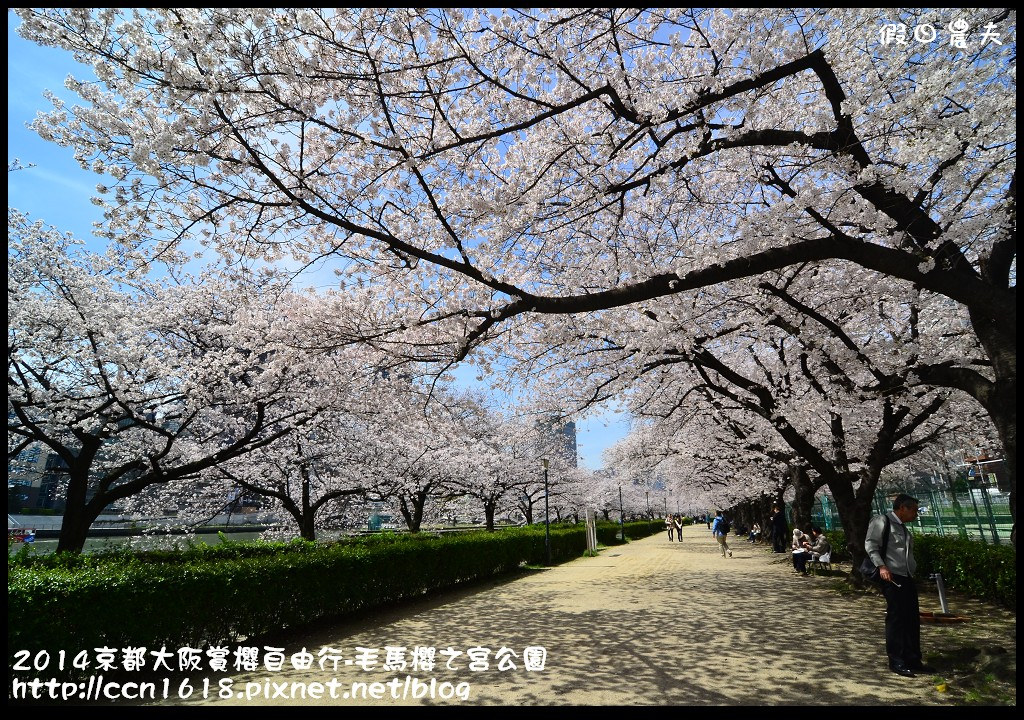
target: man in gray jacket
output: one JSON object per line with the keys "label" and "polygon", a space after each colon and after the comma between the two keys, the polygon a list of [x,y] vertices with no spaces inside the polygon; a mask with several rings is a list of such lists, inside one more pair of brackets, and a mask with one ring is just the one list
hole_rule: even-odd
{"label": "man in gray jacket", "polygon": [[[913,576],[916,566],[913,554],[913,538],[906,524],[917,519],[919,501],[909,495],[899,494],[894,499],[892,512],[874,517],[869,524],[864,547],[873,564],[878,568],[887,605],[885,626],[886,646],[890,669],[901,676],[913,677],[916,672],[933,672],[933,668],[923,665],[920,644],[920,623],[918,595]],[[882,553],[886,516],[889,521],[890,531],[883,558]]]}

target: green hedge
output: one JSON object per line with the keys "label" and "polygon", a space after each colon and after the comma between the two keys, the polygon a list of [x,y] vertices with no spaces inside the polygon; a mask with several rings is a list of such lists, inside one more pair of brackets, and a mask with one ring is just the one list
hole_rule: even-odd
{"label": "green hedge", "polygon": [[[623,528],[625,533],[626,541],[640,539],[664,531],[664,520],[656,521],[636,521],[624,523]],[[625,542],[619,538],[620,527],[618,523],[599,521],[596,526],[598,543],[608,546],[621,544]]]}
{"label": "green hedge", "polygon": [[[346,614],[513,571],[524,564],[541,565],[545,563],[545,532],[542,526],[444,535],[386,533],[330,543],[293,542],[289,543],[230,542],[217,546],[198,545],[179,551],[116,552],[77,555],[9,556],[8,591],[8,649],[71,653],[98,647],[198,647],[227,644],[342,616]],[[550,530],[552,561],[556,563],[580,557],[587,545],[583,525],[553,525]],[[626,538],[637,539],[661,530],[661,522],[626,523]],[[603,524],[597,529],[600,541],[615,545],[619,525]]]}
{"label": "green hedge", "polygon": [[1016,551],[1011,545],[993,545],[951,536],[914,534],[914,554],[918,564],[917,575],[926,578],[930,573],[940,572],[946,585],[973,596],[997,602],[1011,608],[1016,608]]}
{"label": "green hedge", "polygon": [[[1016,608],[1016,550],[1010,545],[994,545],[952,536],[922,534],[914,532],[914,553],[917,564],[916,575],[918,580],[927,580],[932,573],[941,572],[945,586],[975,597],[995,602],[1012,608]],[[838,531],[829,531],[825,533],[834,549],[839,549],[839,558],[834,552],[833,559],[849,559],[844,532]]]}
{"label": "green hedge", "polygon": [[[545,563],[545,540],[543,527],[439,536],[393,534],[329,544],[304,543],[234,543],[221,547],[197,547],[178,553],[125,553],[9,559],[8,592],[8,647],[12,650],[74,651],[105,646],[194,647],[229,643],[295,627],[512,571],[524,564]],[[579,557],[587,546],[582,526],[551,528],[552,561],[559,562]]]}
{"label": "green hedge", "polygon": [[[828,541],[832,549],[831,557],[833,562],[840,561],[849,561],[851,558],[850,553],[846,546],[845,534],[842,530],[837,531],[823,530],[823,533]],[[790,539],[784,544],[788,548],[790,544]]]}

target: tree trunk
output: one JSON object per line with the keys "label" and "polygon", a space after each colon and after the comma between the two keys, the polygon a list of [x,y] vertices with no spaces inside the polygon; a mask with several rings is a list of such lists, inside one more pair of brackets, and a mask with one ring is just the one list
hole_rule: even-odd
{"label": "tree trunk", "polygon": [[314,527],[315,513],[308,511],[299,518],[300,537],[304,540],[311,541],[315,541],[315,529]]}
{"label": "tree trunk", "polygon": [[790,473],[795,492],[795,496],[792,506],[792,516],[793,526],[809,533],[811,526],[811,518],[816,490],[815,485],[810,481],[808,472],[806,467],[802,465],[795,465],[790,467]]}
{"label": "tree trunk", "polygon": [[413,514],[405,495],[399,497],[399,509],[408,528],[411,533],[414,523]]}
{"label": "tree trunk", "polygon": [[761,541],[770,541],[772,536],[772,530],[771,519],[772,515],[771,511],[774,501],[772,497],[766,495],[761,497],[758,503],[758,521],[761,527]]}
{"label": "tree trunk", "polygon": [[494,519],[496,508],[496,501],[484,501],[485,523],[486,530],[492,532],[495,530],[494,523]]}
{"label": "tree trunk", "polygon": [[988,412],[995,425],[1002,447],[1007,484],[1009,491],[1009,506],[1013,523],[1011,531],[1011,543],[1015,548],[1016,528],[1015,499],[1016,454],[1016,401],[1015,388],[1016,384],[1014,379],[1012,395],[1003,395]]}
{"label": "tree trunk", "polygon": [[410,533],[417,533],[420,531],[427,495],[427,491],[412,494],[409,498],[411,507],[407,512],[405,509],[405,497],[402,498],[403,514],[406,519],[408,529]]}
{"label": "tree trunk", "polygon": [[985,408],[994,424],[1001,442],[1009,492],[1009,504],[1013,525],[1011,532],[1011,542],[1015,548],[1016,526],[1015,500],[1016,456],[1016,313],[1015,303],[1009,303],[1006,308],[968,307],[973,329],[991,361],[995,379],[991,393],[986,397],[974,396]]}
{"label": "tree trunk", "polygon": [[534,500],[525,492],[520,502],[520,507],[523,512],[525,519],[527,525],[532,525],[534,521],[533,518],[533,510]]}
{"label": "tree trunk", "polygon": [[872,501],[877,481],[877,477],[872,481],[862,478],[860,486],[855,493],[851,482],[847,479],[845,481],[839,480],[829,483],[838,511],[846,540],[846,549],[851,554],[853,568],[855,575],[860,564],[867,554],[864,546],[867,528],[872,516]]}
{"label": "tree trunk", "polygon": [[302,480],[302,512],[299,518],[300,535],[302,539],[309,541],[315,541],[315,531],[314,527],[315,511],[310,508],[310,486],[308,470],[305,465],[300,468]]}
{"label": "tree trunk", "polygon": [[88,536],[88,532],[92,524],[98,516],[100,510],[91,511],[89,507],[80,505],[72,512],[67,512],[73,508],[69,503],[64,515],[57,546],[56,552],[65,552],[80,553],[84,548],[84,544]]}
{"label": "tree trunk", "polygon": [[99,494],[87,503],[86,498],[88,487],[88,467],[80,468],[68,468],[69,478],[65,509],[56,552],[66,552],[79,553],[83,550],[89,529],[105,505],[97,500]]}

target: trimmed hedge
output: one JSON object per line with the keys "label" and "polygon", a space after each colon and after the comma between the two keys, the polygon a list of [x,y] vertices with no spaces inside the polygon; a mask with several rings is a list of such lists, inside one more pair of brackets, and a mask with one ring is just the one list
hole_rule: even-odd
{"label": "trimmed hedge", "polygon": [[[626,541],[644,538],[664,531],[664,520],[658,521],[636,521],[624,523],[623,529],[625,533]],[[623,544],[623,540],[619,539],[620,527],[618,523],[599,521],[596,526],[598,543],[608,546]]]}
{"label": "trimmed hedge", "polygon": [[[324,544],[299,541],[288,543],[228,543],[218,546],[197,545],[182,551],[153,551],[23,557],[9,557],[8,592],[8,648],[14,650],[76,651],[101,647],[201,647],[226,644],[296,627],[514,571],[521,566],[545,563],[545,534],[542,526],[444,535],[386,533]],[[550,530],[552,563],[578,558],[586,548],[584,526],[553,525]],[[641,538],[659,530],[660,523],[627,523],[626,538]]]}
{"label": "trimmed hedge", "polygon": [[1016,549],[1009,545],[992,545],[952,536],[914,534],[914,554],[918,564],[917,575],[926,578],[930,573],[940,572],[946,585],[973,596],[997,602],[1011,608],[1016,608]]}
{"label": "trimmed hedge", "polygon": [[[914,532],[914,553],[917,563],[916,576],[918,580],[927,580],[929,575],[937,572],[941,573],[946,586],[974,597],[998,603],[1011,608],[1016,608],[1016,551],[1011,545],[994,545],[958,537],[923,534]],[[834,549],[840,549],[840,559],[849,559],[844,532],[830,530],[826,535]]]}

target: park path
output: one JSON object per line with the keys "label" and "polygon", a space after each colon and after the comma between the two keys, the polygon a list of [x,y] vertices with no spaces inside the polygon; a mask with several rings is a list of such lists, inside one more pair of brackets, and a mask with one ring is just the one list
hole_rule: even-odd
{"label": "park path", "polygon": [[[601,551],[599,555],[468,589],[452,591],[291,636],[280,643],[289,655],[305,648],[315,656],[326,646],[348,659],[356,657],[357,647],[379,649],[377,668],[366,670],[356,665],[298,670],[233,674],[229,700],[216,697],[217,679],[206,701],[194,695],[184,705],[538,705],[946,705],[929,677],[903,678],[887,671],[883,637],[884,599],[873,594],[840,594],[838,578],[796,576],[786,556],[734,538],[734,557],[723,559],[705,526],[699,525],[685,528],[682,542],[669,542],[665,533]],[[922,626],[922,645],[926,656],[980,638],[1015,650],[1015,613],[960,599],[951,610],[972,616],[973,622],[955,626]],[[388,646],[437,648],[435,670],[380,670]],[[526,646],[544,646],[547,656],[544,670],[525,671],[521,657]],[[385,683],[398,677],[381,698],[351,696],[350,683]],[[465,651],[477,647],[490,648],[488,670],[469,671]],[[303,690],[336,678],[336,699],[301,697]],[[498,670],[495,655],[502,646],[513,650],[516,669]],[[922,610],[940,610],[934,588],[921,586]],[[421,682],[421,698],[412,698],[406,675]],[[450,671],[441,650],[462,651]],[[424,688],[434,679],[434,698]],[[454,692],[470,694],[464,701]]]}

